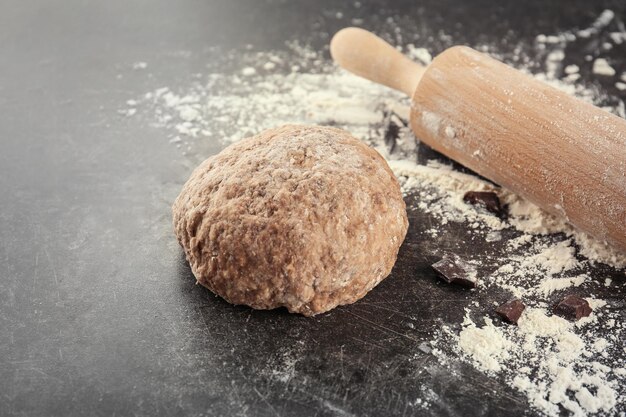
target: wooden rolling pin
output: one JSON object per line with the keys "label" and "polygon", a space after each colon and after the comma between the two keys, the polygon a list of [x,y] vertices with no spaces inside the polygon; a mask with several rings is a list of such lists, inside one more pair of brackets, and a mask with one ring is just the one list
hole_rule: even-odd
{"label": "wooden rolling pin", "polygon": [[335,61],[344,68],[358,75],[401,91],[412,97],[410,123],[416,137],[433,148],[500,185],[512,190],[552,214],[563,216],[572,224],[584,232],[626,251],[626,120],[573,97],[468,47],[455,46],[438,55],[427,68],[414,63],[380,38],[362,29],[346,28],[337,33],[331,41],[330,50]]}

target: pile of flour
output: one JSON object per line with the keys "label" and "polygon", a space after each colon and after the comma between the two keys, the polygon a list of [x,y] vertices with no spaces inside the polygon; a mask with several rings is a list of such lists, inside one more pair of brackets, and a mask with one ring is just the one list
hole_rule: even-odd
{"label": "pile of flour", "polygon": [[[564,408],[576,415],[626,412],[626,349],[623,342],[626,338],[623,309],[593,297],[594,290],[602,286],[620,285],[609,279],[591,279],[602,273],[597,264],[623,274],[626,267],[626,256],[580,232],[517,195],[472,175],[457,171],[450,165],[435,161],[416,162],[420,145],[408,127],[408,99],[401,94],[339,70],[320,53],[298,44],[289,44],[287,50],[266,52],[235,51],[233,61],[247,64],[227,73],[212,66],[209,74],[191,76],[188,84],[181,87],[161,86],[138,97],[131,97],[119,112],[128,117],[137,117],[166,132],[169,141],[184,154],[193,153],[202,142],[219,142],[224,146],[268,128],[288,123],[333,125],[347,130],[376,149],[387,158],[407,197],[418,201],[407,208],[431,215],[435,226],[426,231],[425,239],[442,235],[450,223],[464,224],[472,238],[502,244],[505,252],[489,259],[496,269],[481,277],[480,297],[468,308],[463,323],[445,323],[431,342],[432,351],[443,364],[459,360],[466,361],[485,373],[501,378],[510,386],[525,394],[533,408],[547,415],[558,415]],[[532,47],[540,51],[541,62],[530,61],[518,51],[501,53],[497,45],[473,45],[476,49],[487,52],[556,87],[626,118],[624,103],[596,86],[580,84],[580,72],[585,62],[567,64],[566,46],[580,38],[602,37],[602,51],[626,41],[626,32],[616,24],[614,13],[607,9],[588,28],[551,35],[538,34]],[[584,291],[594,311],[588,318],[572,323],[549,313],[555,298],[573,288]],[[494,190],[508,208],[509,216],[503,219],[464,203],[462,199],[465,191]],[[513,297],[522,298],[527,306],[517,326],[505,325],[492,314],[498,303]],[[605,56],[589,56],[596,77],[614,77],[617,89],[626,88],[626,74],[617,74]],[[432,59],[428,51],[410,44],[404,46],[403,52],[426,65]],[[143,62],[132,65],[135,70],[146,71],[149,65]],[[485,257],[467,260],[480,266]],[[484,294],[498,294],[490,299]]]}

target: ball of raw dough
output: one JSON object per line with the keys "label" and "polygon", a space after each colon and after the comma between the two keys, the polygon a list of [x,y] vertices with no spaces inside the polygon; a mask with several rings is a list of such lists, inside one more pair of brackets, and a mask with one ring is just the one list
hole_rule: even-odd
{"label": "ball of raw dough", "polygon": [[173,212],[175,231],[198,282],[233,304],[243,304],[259,309],[270,309],[285,306],[289,311],[311,316],[360,299],[390,273],[408,226],[405,206],[398,183],[386,162],[378,153],[344,131],[334,128],[290,125],[266,131],[232,145],[202,163],[192,174],[174,203]]}

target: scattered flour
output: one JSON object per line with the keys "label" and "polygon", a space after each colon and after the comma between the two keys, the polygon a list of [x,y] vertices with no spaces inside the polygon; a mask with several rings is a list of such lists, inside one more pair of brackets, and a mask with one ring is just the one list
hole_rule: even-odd
{"label": "scattered flour", "polygon": [[[513,228],[522,234],[508,241],[508,251],[499,267],[485,279],[487,287],[507,291],[511,297],[523,298],[528,306],[517,326],[498,325],[485,316],[492,310],[482,311],[484,326],[477,325],[467,314],[460,330],[448,326],[433,340],[433,352],[445,363],[449,362],[449,355],[455,352],[485,372],[503,376],[509,385],[525,393],[533,408],[547,415],[560,415],[564,410],[578,417],[599,412],[612,413],[619,404],[623,414],[626,401],[625,352],[623,342],[626,338],[626,327],[619,312],[604,309],[606,301],[587,299],[594,310],[591,316],[572,323],[549,313],[555,294],[563,293],[569,289],[585,285],[588,291],[603,284],[591,279],[592,265],[603,263],[622,269],[626,267],[626,255],[570,227],[563,219],[548,214],[520,197],[470,175],[456,173],[448,176],[449,167],[432,164],[421,165],[405,161],[390,161],[390,165],[399,177],[405,193],[419,195],[419,208],[433,214],[443,224],[453,221],[467,222],[479,234],[482,216],[491,216],[496,223],[484,222],[486,242],[489,231]],[[594,92],[571,84],[571,75],[578,75],[579,67],[575,65],[566,66],[564,81],[558,79],[560,63],[564,58],[563,50],[572,36],[560,35],[538,39],[558,49],[546,55],[546,72],[534,75],[539,79],[590,102],[595,102]],[[462,204],[462,195],[470,189],[496,191],[509,210],[509,217],[505,221]],[[594,63],[594,73],[605,76],[615,75],[608,63],[601,58]],[[593,35],[613,15],[604,13],[598,24],[591,28],[589,36]],[[613,330],[609,338],[597,336],[600,325]],[[446,355],[444,346],[454,346]],[[613,110],[619,115],[621,102]]]}
{"label": "scattered flour", "polygon": [[[527,236],[522,238],[529,242],[533,236],[547,235],[553,233],[563,233],[574,240],[543,248],[542,252],[532,256],[525,265],[535,264],[549,275],[570,270],[578,265],[578,261],[574,257],[576,250],[572,244],[574,241],[579,248],[578,253],[586,257],[588,262],[594,263],[599,262],[608,264],[618,268],[626,268],[626,254],[618,251],[606,244],[598,241],[568,225],[564,219],[548,214],[535,205],[506,190],[498,188],[492,184],[475,176],[455,171],[451,166],[432,161],[424,165],[406,160],[390,160],[389,165],[399,178],[403,190],[406,194],[417,193],[420,198],[419,208],[434,215],[444,224],[451,222],[466,222],[477,225],[473,229],[492,230],[500,230],[511,226]],[[503,220],[486,211],[477,210],[463,202],[463,195],[470,190],[492,190],[497,192],[503,204],[509,206],[509,220]]]}
{"label": "scattered flour", "polygon": [[[503,374],[509,384],[526,394],[530,403],[538,410],[548,415],[560,415],[562,408],[577,417],[601,411],[609,413],[618,402],[623,400],[619,391],[624,382],[624,360],[611,361],[603,360],[610,365],[594,361],[592,352],[605,351],[611,344],[605,339],[595,339],[586,332],[579,333],[576,325],[562,318],[548,314],[545,309],[529,307],[524,311],[517,327],[513,326],[496,327],[490,319],[485,318],[485,326],[478,327],[467,313],[458,336],[448,328],[444,336],[454,341],[458,353],[466,357],[480,369],[486,372]],[[435,353],[441,355],[441,351],[433,349]]]}
{"label": "scattered flour", "polygon": [[569,278],[549,278],[544,280],[539,284],[538,291],[542,293],[543,296],[547,296],[553,292],[565,289],[571,287],[577,287],[581,285],[586,282],[590,277],[586,274],[581,274],[577,276]]}
{"label": "scattered flour", "polygon": [[[290,123],[340,125],[361,139],[369,138],[373,125],[382,125],[386,114],[394,112],[404,115],[408,113],[408,100],[400,94],[382,86],[376,86],[365,80],[344,72],[320,73],[305,73],[288,69],[286,73],[261,74],[252,66],[240,71],[241,75],[216,73],[210,74],[206,83],[196,83],[184,90],[174,92],[167,87],[162,87],[148,93],[140,100],[144,106],[150,107],[154,117],[152,125],[168,129],[173,136],[181,136],[184,146],[200,140],[216,138],[224,144],[229,144],[268,128]],[[282,56],[270,53],[264,54],[263,59]],[[379,144],[380,148],[384,148],[384,144]]]}
{"label": "scattered flour", "polygon": [[[409,102],[403,95],[336,69],[319,53],[296,44],[290,44],[287,51],[259,52],[239,52],[238,58],[247,64],[232,71],[212,72],[206,77],[196,77],[184,88],[161,87],[127,101],[120,114],[137,117],[138,111],[154,126],[169,133],[168,141],[185,153],[204,140],[226,145],[270,127],[288,123],[328,124],[344,128],[375,148],[386,158],[400,182],[404,194],[418,202],[407,208],[430,214],[435,221],[424,234],[430,239],[444,235],[448,223],[465,224],[470,235],[504,246],[493,271],[483,277],[485,292],[523,298],[527,306],[517,326],[509,326],[488,317],[495,301],[491,299],[486,307],[477,303],[466,314],[462,324],[444,325],[428,349],[446,364],[453,357],[468,361],[484,372],[503,377],[508,385],[524,393],[536,411],[548,415],[559,415],[566,411],[576,416],[601,412],[615,414],[617,409],[626,412],[626,352],[623,346],[626,335],[626,326],[618,310],[607,307],[606,302],[589,297],[588,301],[594,310],[591,316],[573,323],[549,313],[555,297],[579,286],[588,294],[612,280],[595,281],[595,264],[602,263],[617,269],[626,268],[626,255],[572,228],[562,219],[546,213],[521,197],[473,175],[460,172],[451,166],[434,160],[418,162],[419,145],[408,126]],[[623,102],[592,86],[576,83],[586,62],[564,66],[566,46],[578,38],[606,37],[602,40],[617,45],[626,41],[626,33],[619,27],[613,29],[615,14],[606,9],[588,28],[551,35],[538,35],[534,41],[545,53],[538,73],[535,63],[515,49],[512,55],[501,55],[497,46],[475,45],[476,49],[486,52],[534,75],[538,79],[589,102],[604,106],[611,111],[626,118]],[[464,192],[491,189],[508,209],[508,216],[502,218],[463,202]],[[284,382],[294,378],[295,364],[286,353],[268,368],[271,377]],[[409,44],[404,51],[413,59],[427,65],[433,59],[428,50]],[[597,57],[593,63],[593,74],[612,77],[616,72],[605,58]],[[136,62],[134,70],[148,67]],[[626,72],[620,77],[626,83]]]}

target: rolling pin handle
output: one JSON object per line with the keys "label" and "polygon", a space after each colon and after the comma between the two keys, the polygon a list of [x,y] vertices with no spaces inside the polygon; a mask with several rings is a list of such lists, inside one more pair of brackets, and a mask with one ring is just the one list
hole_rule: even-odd
{"label": "rolling pin handle", "polygon": [[425,70],[424,67],[412,61],[386,42],[370,32],[359,28],[350,27],[341,30],[334,35],[330,45],[330,51],[333,58],[341,67],[357,75],[405,93],[411,98]]}

